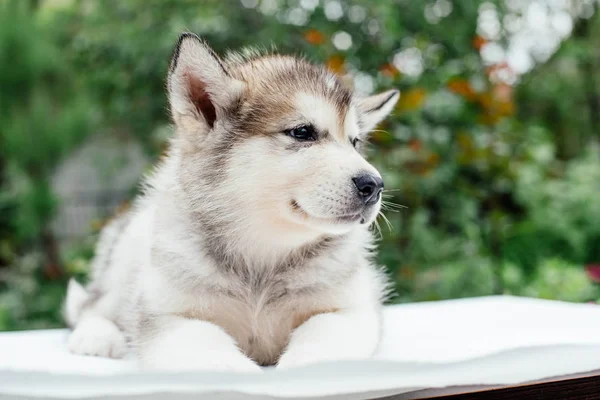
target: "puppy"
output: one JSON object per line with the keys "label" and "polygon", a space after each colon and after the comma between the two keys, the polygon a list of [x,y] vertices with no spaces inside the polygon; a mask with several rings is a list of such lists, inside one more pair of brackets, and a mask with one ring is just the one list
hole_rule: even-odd
{"label": "puppy", "polygon": [[132,346],[143,368],[167,370],[201,370],[260,371],[260,366],[292,367],[323,361],[367,358],[375,351],[380,335],[381,304],[387,287],[385,276],[373,263],[373,239],[369,228],[379,213],[384,184],[379,173],[360,153],[369,131],[391,111],[400,95],[396,89],[361,99],[324,68],[294,57],[247,51],[221,58],[197,35],[184,33],[178,40],[168,74],[168,94],[175,131],[168,154],[149,179],[131,211],[114,219],[101,234],[93,264],[91,282],[85,289],[74,281],[70,282],[65,308],[67,321],[73,329],[68,344],[72,353],[119,358]]}

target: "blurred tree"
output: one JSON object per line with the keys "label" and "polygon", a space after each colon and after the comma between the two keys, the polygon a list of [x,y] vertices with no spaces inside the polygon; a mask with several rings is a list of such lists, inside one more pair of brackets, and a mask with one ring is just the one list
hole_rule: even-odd
{"label": "blurred tree", "polygon": [[[48,180],[49,175],[62,157],[70,151],[90,130],[89,124],[92,108],[83,90],[77,87],[77,80],[61,58],[50,31],[41,22],[34,3],[17,1],[0,1],[0,62],[3,67],[0,76],[0,168],[0,285],[5,288],[10,284],[15,290],[0,293],[0,330],[7,325],[17,327],[24,320],[31,323],[37,313],[53,315],[54,322],[58,322],[60,298],[55,295],[50,303],[45,297],[36,298],[42,289],[46,293],[52,290],[49,286],[40,287],[40,283],[61,280],[55,286],[60,293],[64,284],[61,262],[56,241],[48,227],[54,208],[54,199]],[[7,304],[19,304],[18,309]]]}
{"label": "blurred tree", "polygon": [[[513,293],[579,301],[600,299],[600,291],[585,274],[584,264],[600,264],[600,211],[591,199],[599,193],[598,108],[598,46],[600,14],[594,11],[566,16],[573,24],[573,33],[547,62],[540,61],[525,75],[518,78],[505,61],[491,61],[482,56],[513,41],[507,24],[522,17],[513,7],[528,11],[523,2],[496,0],[405,0],[383,1],[359,0],[127,0],[79,0],[66,3],[40,0],[37,7],[14,1],[7,3],[0,16],[0,59],[8,68],[0,74],[0,115],[2,130],[0,213],[0,262],[14,269],[39,271],[39,260],[15,256],[29,254],[30,243],[40,243],[53,210],[52,197],[46,179],[56,164],[89,130],[90,117],[101,120],[104,133],[137,137],[150,155],[159,156],[171,132],[163,83],[173,45],[181,31],[193,31],[206,38],[219,53],[249,45],[300,53],[350,80],[360,94],[397,86],[403,93],[393,116],[372,133],[369,155],[386,179],[385,206],[393,230],[382,224],[379,257],[396,285],[396,301],[427,300],[499,293]],[[55,323],[60,291],[52,291],[43,277],[27,272],[0,300],[0,326],[2,330],[2,307],[14,315],[22,303],[13,296],[26,291],[14,287],[42,287],[48,306],[34,315],[47,323]],[[85,273],[91,242],[62,254],[70,272]],[[30,311],[20,311],[20,321],[8,324],[12,328],[33,325]],[[493,36],[482,29],[481,21],[492,16]],[[569,0],[570,9],[593,3],[588,0]]]}
{"label": "blurred tree", "polygon": [[523,83],[518,87],[519,109],[519,118],[526,123],[546,126],[555,136],[556,149],[559,159],[568,160],[581,154],[591,141],[600,141],[600,15],[597,11],[600,3],[592,2],[592,14],[586,18],[577,19],[570,39],[564,42],[548,61],[523,78]]}

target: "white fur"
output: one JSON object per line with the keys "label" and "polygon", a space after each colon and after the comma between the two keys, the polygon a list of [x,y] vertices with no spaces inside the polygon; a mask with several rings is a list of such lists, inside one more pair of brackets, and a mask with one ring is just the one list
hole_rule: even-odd
{"label": "white fur", "polygon": [[374,277],[371,272],[365,269],[348,284],[346,295],[347,308],[334,313],[327,313],[314,316],[299,327],[292,334],[288,346],[278,362],[278,368],[287,368],[305,365],[321,361],[330,361],[368,358],[376,349],[379,339],[379,318],[378,299],[374,297],[367,282],[372,282]]}
{"label": "white fur", "polygon": [[74,325],[79,316],[79,313],[83,308],[86,302],[89,298],[89,295],[83,287],[77,282],[73,279],[71,279],[68,284],[67,290],[69,294],[69,301],[65,305],[64,315],[66,320],[69,325]]}
{"label": "white fur", "polygon": [[[123,356],[127,337],[143,368],[174,370],[230,370],[242,372],[259,372],[256,362],[287,368],[325,360],[366,358],[375,351],[380,335],[380,305],[386,291],[386,277],[371,263],[372,237],[369,228],[379,209],[379,204],[365,212],[363,223],[340,221],[357,202],[352,177],[362,172],[379,174],[353,147],[350,139],[359,134],[358,118],[381,119],[385,114],[367,116],[353,103],[344,116],[315,91],[300,91],[293,96],[295,113],[281,117],[283,122],[315,123],[320,130],[329,132],[328,139],[317,145],[291,151],[294,139],[281,134],[267,135],[257,134],[227,147],[228,159],[215,171],[220,139],[230,130],[227,108],[252,85],[242,82],[234,69],[226,72],[202,42],[189,37],[182,41],[179,59],[169,78],[170,101],[177,131],[169,154],[147,183],[147,190],[128,215],[117,219],[103,230],[93,265],[93,281],[85,290],[75,283],[70,286],[66,307],[67,319],[75,326],[68,345],[74,353],[116,357]],[[186,87],[190,78],[204,84],[218,115],[212,129],[196,109]],[[262,61],[261,68],[286,68],[292,61]],[[296,201],[302,212],[289,205]],[[264,121],[270,127],[279,121]],[[328,89],[334,85],[325,78]],[[387,103],[381,109],[391,110]]]}
{"label": "white fur", "polygon": [[69,337],[68,342],[68,347],[70,351],[77,354],[95,356],[118,358],[123,357],[127,350],[125,338],[123,334],[115,324],[109,320],[99,316],[92,315],[82,319]]}
{"label": "white fur", "polygon": [[324,98],[316,95],[301,92],[296,95],[296,105],[300,119],[299,123],[308,121],[313,123],[319,130],[327,132],[333,135],[341,137],[345,135],[340,130],[340,121],[338,120],[339,116],[334,106]]}
{"label": "white fur", "polygon": [[243,372],[261,372],[260,368],[237,348],[235,341],[221,328],[213,323],[197,320],[191,320],[179,317],[169,317],[164,321],[159,322],[165,326],[151,343],[144,343],[145,351],[141,353],[141,368],[178,371],[195,370],[230,371]]}
{"label": "white fur", "polygon": [[390,90],[385,92],[362,99],[358,102],[359,109],[362,113],[362,132],[368,132],[371,130],[393,110],[393,108],[400,97],[400,92],[397,90]]}

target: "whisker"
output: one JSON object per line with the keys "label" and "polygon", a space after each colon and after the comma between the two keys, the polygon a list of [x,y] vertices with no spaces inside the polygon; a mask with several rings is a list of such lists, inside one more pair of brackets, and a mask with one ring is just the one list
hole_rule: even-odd
{"label": "whisker", "polygon": [[381,212],[379,212],[379,214],[383,219],[385,222],[387,226],[389,231],[391,232],[393,229],[392,225],[388,218]]}
{"label": "whisker", "polygon": [[377,239],[379,239],[381,234],[380,229],[376,221],[375,222],[373,226],[374,232]]}
{"label": "whisker", "polygon": [[384,130],[374,129],[375,130],[371,130],[370,133],[376,133],[374,132],[389,134],[389,131]]}
{"label": "whisker", "polygon": [[378,233],[378,238],[381,239],[383,238],[383,235],[380,224],[379,223],[376,219],[375,221]]}
{"label": "whisker", "polygon": [[378,239],[382,239],[383,237],[381,230],[381,228],[376,218],[372,226],[375,231],[377,240]]}
{"label": "whisker", "polygon": [[401,204],[392,201],[386,200],[382,200],[385,202],[389,204],[392,204],[399,205]]}
{"label": "whisker", "polygon": [[393,226],[391,222],[389,220],[385,215],[385,214],[382,215],[384,219],[385,220],[389,230],[391,233],[393,230]]}
{"label": "whisker", "polygon": [[408,207],[406,206],[394,203],[390,204],[386,204],[382,203],[382,205],[388,206],[389,208],[400,209],[407,209]]}
{"label": "whisker", "polygon": [[398,209],[404,209],[409,207],[396,203],[387,201],[383,201],[382,199],[382,205],[389,206],[387,207]]}
{"label": "whisker", "polygon": [[392,231],[392,227],[390,222],[389,220],[382,211],[379,211],[378,216],[378,217],[380,216],[386,224],[387,227],[390,232]]}

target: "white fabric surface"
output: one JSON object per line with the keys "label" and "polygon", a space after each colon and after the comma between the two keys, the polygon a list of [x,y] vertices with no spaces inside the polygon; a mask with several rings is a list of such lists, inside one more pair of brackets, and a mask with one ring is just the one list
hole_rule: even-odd
{"label": "white fabric surface", "polygon": [[65,344],[67,332],[63,330],[30,331],[0,334],[0,395],[45,396],[55,398],[140,396],[144,398],[157,393],[168,393],[172,396],[203,398],[257,398],[249,395],[301,398],[344,394],[341,398],[368,398],[376,393],[389,394],[406,393],[425,388],[439,388],[448,386],[513,384],[600,369],[600,305],[576,304],[512,297],[486,297],[482,298],[390,306],[385,309],[383,340],[379,351],[373,360],[315,365],[288,371],[268,370],[258,375],[201,372],[175,375],[138,373],[134,360],[115,360],[77,356],[68,353]]}

